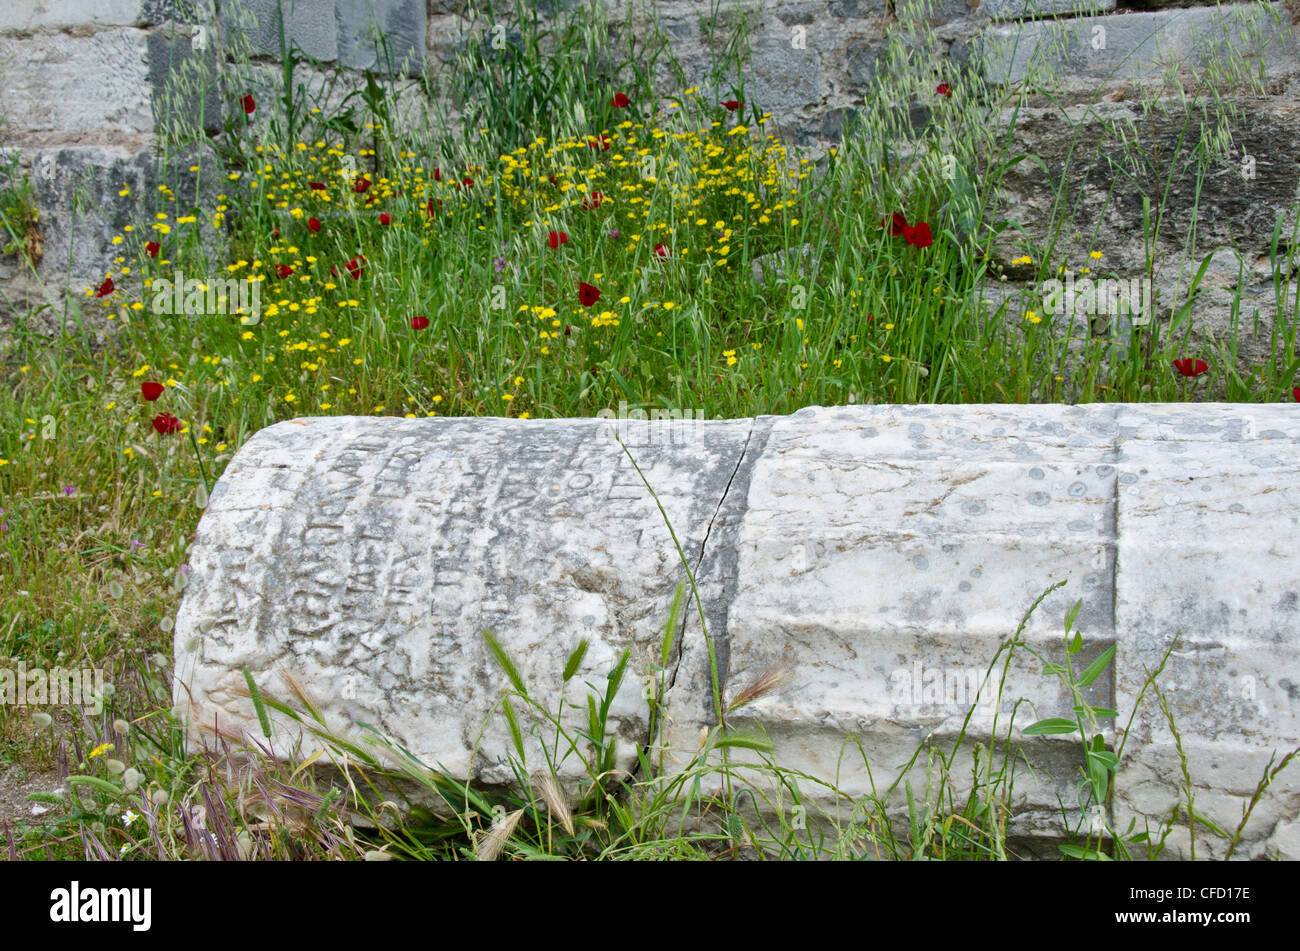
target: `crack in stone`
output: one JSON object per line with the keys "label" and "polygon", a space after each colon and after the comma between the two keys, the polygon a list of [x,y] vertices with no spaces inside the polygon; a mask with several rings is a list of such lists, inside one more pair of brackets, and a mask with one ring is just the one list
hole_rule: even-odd
{"label": "crack in stone", "polygon": [[[697,589],[701,582],[700,569],[703,563],[708,542],[719,514],[729,495],[737,474],[742,466],[754,433],[754,420],[738,455],[736,463],[708,524],[692,569]],[[688,597],[687,609],[683,614],[675,641],[673,670],[665,691],[675,685],[676,677],[685,647],[685,632],[691,616],[689,599],[696,595],[693,591]],[[725,678],[720,669],[719,676],[719,689],[723,689]],[[713,634],[715,642],[721,637],[725,637],[725,631]],[[707,613],[707,609],[699,603],[697,613]]]}
{"label": "crack in stone", "polygon": [[[718,660],[719,691],[725,689],[729,659],[729,639],[725,630],[732,598],[735,593],[735,560],[739,557],[734,545],[723,547],[720,553],[710,550],[708,543],[720,518],[726,518],[737,527],[747,508],[749,489],[754,467],[766,446],[768,436],[775,421],[772,417],[758,417],[753,420],[728,483],[716,507],[700,546],[693,570],[698,587],[703,589],[705,579],[719,584],[722,589],[712,605],[706,604],[700,606],[706,617]],[[669,688],[675,685],[678,669],[685,650],[685,631],[690,618],[688,614],[683,617],[677,637],[676,660]],[[715,558],[729,559],[733,570],[728,577],[726,564],[718,565],[713,564]],[[729,514],[725,510],[729,500],[738,508]]]}
{"label": "crack in stone", "polygon": [[[723,585],[721,603],[712,609],[707,604],[692,605],[696,592],[688,592],[672,650],[672,665],[666,673],[662,692],[659,698],[661,711],[665,707],[668,694],[675,685],[685,650],[685,637],[693,606],[705,616],[718,659],[719,691],[725,688],[727,662],[729,654],[725,628],[734,586],[728,592],[725,586],[726,579],[722,579]],[[737,457],[736,463],[710,518],[691,569],[698,590],[704,586],[701,571],[713,532],[735,485],[746,501],[754,462],[765,446],[773,422],[754,418]],[[648,732],[642,748],[645,753],[632,771],[634,776],[640,773],[642,761],[647,762],[656,739]],[[657,725],[661,735],[664,728],[662,719]],[[755,444],[755,434],[760,437]]]}

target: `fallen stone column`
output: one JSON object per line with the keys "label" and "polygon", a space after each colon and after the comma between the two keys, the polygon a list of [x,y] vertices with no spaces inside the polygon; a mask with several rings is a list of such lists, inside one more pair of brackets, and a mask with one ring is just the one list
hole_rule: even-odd
{"label": "fallen stone column", "polygon": [[[1034,772],[1016,779],[1008,834],[1029,848],[1063,838],[1062,811],[1096,824],[1080,808],[1081,738],[1023,734],[1035,719],[1074,716],[1070,691],[1032,656],[1064,662],[1064,618],[1078,600],[1076,674],[1113,646],[1114,659],[1082,693],[1090,704],[1119,712],[1099,725],[1108,750],[1123,749],[1107,821],[1118,831],[1167,818],[1183,783],[1182,763],[1165,715],[1143,680],[1180,636],[1156,682],[1179,731],[1198,812],[1232,834],[1270,759],[1300,746],[1300,464],[1300,411],[1291,406],[1207,404],[812,407],[788,417],[681,421],[312,418],[277,424],[247,442],[214,488],[190,557],[190,578],[176,624],[177,702],[190,705],[193,734],[260,735],[242,671],[269,694],[284,696],[284,673],[303,685],[333,728],[351,737],[366,722],[425,763],[487,786],[513,783],[514,740],[497,706],[510,685],[482,635],[491,629],[521,672],[531,699],[577,734],[587,723],[587,700],[627,648],[629,667],[609,710],[616,769],[637,772],[639,748],[670,773],[688,766],[717,719],[702,613],[713,645],[728,729],[766,734],[775,764],[804,774],[798,807],[831,822],[851,819],[853,801],[885,794],[923,743],[950,748],[965,725],[965,745],[950,779],[969,786],[972,745],[1001,749],[1009,728]],[[1300,767],[1281,772],[1260,800],[1235,855],[1300,857]],[[985,683],[986,669],[1046,589],[1060,581],[1025,622],[1019,658]],[[661,644],[675,591],[685,582],[687,598],[664,670]],[[542,768],[554,728],[525,733],[526,770]],[[1198,827],[1197,856],[1222,855],[1227,843]],[[587,775],[577,752],[557,769],[566,785]],[[564,683],[564,665],[582,639],[590,645],[576,674]],[[1186,822],[1168,838],[1167,856],[1187,852]],[[923,797],[926,755],[909,778]],[[652,735],[652,701],[668,724]],[[894,811],[904,802],[901,786],[887,800]]]}

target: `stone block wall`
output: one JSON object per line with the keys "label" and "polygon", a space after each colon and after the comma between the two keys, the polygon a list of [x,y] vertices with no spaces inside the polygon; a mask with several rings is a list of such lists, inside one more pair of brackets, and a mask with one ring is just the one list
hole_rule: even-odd
{"label": "stone block wall", "polygon": [[[881,52],[902,19],[923,19],[939,41],[933,71],[936,84],[969,71],[996,85],[1038,80],[1056,93],[1016,113],[1026,150],[1042,155],[1056,176],[1010,175],[1007,199],[1034,243],[1049,237],[1034,231],[1064,171],[1072,123],[1059,122],[1057,106],[1078,107],[1070,119],[1088,122],[1100,114],[1136,123],[1149,116],[1133,101],[1135,88],[1219,62],[1225,41],[1246,52],[1246,66],[1268,84],[1267,98],[1252,98],[1239,134],[1256,136],[1258,177],[1246,189],[1229,180],[1211,181],[1201,200],[1222,205],[1221,223],[1232,226],[1232,206],[1247,203],[1254,226],[1237,228],[1252,287],[1266,280],[1257,267],[1278,212],[1296,199],[1295,120],[1300,56],[1292,23],[1296,1],[1215,5],[1161,0],[828,0],[586,0],[603,7],[611,50],[621,50],[629,33],[667,43],[688,84],[702,85],[706,94],[729,98],[735,87],[710,89],[707,77],[734,28],[744,25],[748,50],[740,76],[745,98],[773,114],[772,128],[788,142],[817,154],[836,142],[877,78]],[[213,93],[202,103],[166,96],[168,80],[198,60],[213,67],[231,44],[242,44],[272,84],[282,45],[275,0],[24,0],[0,8],[0,88],[4,89],[1,145],[31,180],[39,210],[43,256],[33,266],[11,253],[0,260],[0,328],[31,303],[47,300],[60,312],[63,286],[79,293],[100,279],[112,257],[111,235],[125,216],[120,190],[153,187],[165,176],[155,152],[166,111],[200,114],[210,135],[236,106]],[[496,29],[518,34],[516,4],[490,0],[283,0],[285,41],[311,58],[309,75],[359,80],[359,70],[387,71],[437,87],[468,38]],[[1131,188],[1111,208],[1117,260],[1130,270],[1141,250]],[[578,0],[550,0],[525,5],[525,12],[554,25]],[[1140,131],[1152,148],[1166,144],[1177,123],[1171,120]],[[1164,277],[1167,300],[1175,299],[1188,269],[1182,265]],[[1086,192],[1104,194],[1106,170],[1097,165],[1083,183]],[[661,70],[654,74],[662,93],[680,92],[678,79]],[[1098,130],[1086,150],[1104,154],[1105,130]],[[1066,234],[1064,251],[1079,253],[1086,243]],[[1159,251],[1171,260],[1188,251],[1170,244]],[[1002,255],[1009,269],[1022,250],[1008,247]],[[402,107],[419,104],[404,89]],[[52,330],[48,313],[35,324]],[[920,125],[929,113],[917,106]]]}

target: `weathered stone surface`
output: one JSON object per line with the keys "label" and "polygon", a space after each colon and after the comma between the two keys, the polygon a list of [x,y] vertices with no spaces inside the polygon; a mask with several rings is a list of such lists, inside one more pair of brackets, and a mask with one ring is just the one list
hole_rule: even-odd
{"label": "weathered stone surface", "polygon": [[0,37],[0,89],[4,90],[6,115],[21,118],[24,131],[75,133],[107,129],[132,133],[148,133],[153,129],[148,72],[147,33],[136,28],[105,29],[85,36]]}
{"label": "weathered stone surface", "polygon": [[984,77],[992,82],[1006,83],[1024,80],[1034,72],[1052,85],[1158,81],[1164,70],[1226,63],[1230,50],[1252,63],[1262,62],[1266,75],[1273,77],[1293,74],[1300,68],[1294,31],[1278,5],[1260,3],[1164,10],[1155,12],[990,26],[981,36]]}
{"label": "weathered stone surface", "polygon": [[793,48],[788,40],[772,41],[756,39],[749,67],[749,77],[746,84],[756,101],[773,110],[795,110],[819,102],[822,96],[821,54],[811,38],[803,49]]}
{"label": "weathered stone surface", "polygon": [[[613,707],[619,769],[632,769],[649,729],[645,682],[676,587],[685,576],[672,538],[638,475],[604,422],[431,421],[416,428],[397,420],[313,419],[280,424],[252,439],[216,485],[190,564],[192,581],[177,624],[178,678],[190,686],[197,724],[235,731],[249,724],[240,670],[247,665],[265,691],[285,694],[280,669],[298,676],[338,728],[348,730],[356,719],[375,725],[425,762],[489,783],[509,782],[510,735],[492,711],[505,680],[480,635],[490,628],[506,643],[536,699],[549,711],[557,709],[565,660],[584,637],[592,644],[581,669],[565,690],[575,730],[585,723],[587,683],[601,687],[623,648],[632,651],[631,668]],[[753,425],[745,421],[706,424],[697,441],[667,444],[642,464],[688,556],[697,560]],[[570,781],[583,775],[576,756],[568,756],[560,772]],[[529,756],[541,756],[537,739],[529,739]],[[490,726],[473,755],[478,729]],[[687,619],[686,637],[699,636]]]}
{"label": "weathered stone surface", "polygon": [[983,0],[978,10],[994,20],[1034,19],[1067,15],[1081,15],[1105,13],[1115,10],[1117,0]]}
{"label": "weathered stone surface", "polygon": [[[981,690],[986,669],[1042,592],[1063,580],[1024,625],[1023,642],[1047,660],[1063,660],[1062,619],[1076,599],[1085,647],[1074,659],[1078,671],[1113,645],[1116,662],[1084,692],[1090,704],[1120,711],[1100,729],[1110,749],[1125,743],[1112,818],[1159,823],[1175,804],[1181,774],[1175,747],[1149,694],[1125,736],[1145,675],[1176,629],[1184,632],[1164,684],[1187,754],[1201,814],[1234,828],[1272,750],[1284,755],[1300,736],[1300,555],[1291,553],[1300,518],[1300,415],[1292,406],[1100,404],[809,408],[786,418],[633,425],[624,440],[662,502],[697,582],[730,727],[762,730],[774,742],[773,761],[816,778],[799,785],[805,809],[830,814],[874,793],[903,808],[902,788],[886,793],[923,742],[950,748],[974,704],[952,781],[969,784],[970,743],[1001,748],[1015,701],[1026,698],[1012,734],[1035,773],[1019,772],[1009,835],[1027,851],[1045,850],[1062,837],[1061,808],[1078,820],[1078,738],[1022,734],[1033,719],[1072,715],[1071,694],[1022,649],[995,698],[1001,667]],[[615,703],[620,768],[634,768],[637,746],[663,751],[669,771],[685,767],[716,720],[708,646],[691,604],[666,676],[666,733],[652,739],[643,687],[653,675],[671,593],[686,574],[660,514],[605,421],[410,420],[300,419],[259,432],[228,466],[201,522],[176,631],[178,702],[193,703],[194,728],[253,729],[241,671],[246,666],[264,691],[284,695],[281,670],[303,682],[336,730],[371,722],[426,762],[486,784],[509,783],[510,738],[493,707],[506,685],[479,637],[483,627],[497,632],[541,705],[557,710],[563,661],[582,636],[593,644],[581,672],[562,693],[578,712],[624,648],[632,650],[628,680]],[[1261,801],[1238,855],[1293,853],[1300,777],[1284,772]],[[744,691],[780,669],[774,684],[742,704]],[[1191,843],[1174,835],[1167,855],[1187,855]],[[540,764],[537,740],[530,740],[528,769]]]}
{"label": "weathered stone surface", "polygon": [[173,20],[191,23],[205,22],[205,18],[210,15],[212,0],[10,0],[0,6],[0,32],[28,32],[40,29],[61,29],[88,25],[103,26],[144,26]]}
{"label": "weathered stone surface", "polygon": [[51,0],[35,3],[14,1],[0,5],[0,31],[27,31],[42,27],[67,27],[86,23],[108,25],[136,25],[142,6],[141,0]]}
{"label": "weathered stone surface", "polygon": [[191,136],[198,132],[215,133],[222,128],[222,113],[215,43],[202,42],[203,50],[196,49],[193,31],[189,26],[172,29],[159,28],[150,32],[148,38],[148,66],[152,92],[151,101],[156,128],[164,129],[175,124],[191,130]]}
{"label": "weathered stone surface", "polygon": [[[355,69],[367,69],[386,72],[402,75],[418,75],[424,68],[427,21],[425,0],[336,0],[339,58],[342,65]],[[376,31],[382,35],[387,45],[386,57],[376,41]]]}
{"label": "weathered stone surface", "polygon": [[105,311],[100,302],[84,296],[85,288],[100,283],[115,254],[111,239],[125,224],[136,223],[133,204],[118,194],[125,184],[133,194],[146,194],[155,180],[153,159],[149,151],[94,147],[66,147],[20,153],[40,212],[39,227],[44,252],[33,276],[28,267],[8,259],[0,276],[14,278],[17,283],[8,301],[0,300],[0,328],[10,328],[23,319],[25,328],[51,334],[61,328],[64,310],[62,290],[66,284],[72,300],[67,329],[76,328],[78,308],[93,329]]}
{"label": "weathered stone surface", "polygon": [[[340,56],[334,0],[283,0],[285,41],[315,59],[325,63],[336,62]],[[276,0],[231,0],[222,4],[220,12],[223,28],[229,33],[244,37],[254,55],[278,56],[280,52],[280,27]]]}
{"label": "weathered stone surface", "polygon": [[[1156,685],[1162,688],[1180,736],[1199,812],[1233,833],[1275,749],[1279,759],[1300,742],[1300,551],[1285,541],[1300,528],[1300,472],[1294,449],[1300,430],[1300,414],[1287,407],[1241,408],[1217,404],[1163,419],[1145,418],[1135,406],[1118,412],[1118,426],[1132,434],[1120,444],[1117,467],[1121,474],[1116,513],[1122,562],[1115,589],[1115,625],[1130,636],[1118,638],[1117,691],[1121,697],[1137,696],[1147,669],[1155,669],[1176,634],[1180,639]],[[1126,742],[1141,753],[1122,760],[1115,816],[1121,828],[1171,807],[1169,779],[1182,777],[1181,756],[1159,705],[1140,706]],[[1300,806],[1300,784],[1293,779],[1263,798],[1252,821],[1264,832],[1280,820],[1293,821]],[[1227,844],[1203,828],[1198,830],[1198,856],[1222,856]],[[1273,844],[1247,836],[1246,855],[1262,857]],[[1187,830],[1180,829],[1169,839],[1173,849],[1188,852]]]}

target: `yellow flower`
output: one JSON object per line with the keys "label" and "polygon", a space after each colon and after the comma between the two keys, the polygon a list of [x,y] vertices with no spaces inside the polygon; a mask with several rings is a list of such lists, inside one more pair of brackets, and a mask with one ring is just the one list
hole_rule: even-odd
{"label": "yellow flower", "polygon": [[1097,251],[1090,252],[1090,257],[1094,260],[1099,260],[1103,257],[1103,252]]}
{"label": "yellow flower", "polygon": [[93,749],[89,754],[88,758],[91,759],[95,758],[106,752],[114,750],[113,744],[109,743],[104,743]]}

